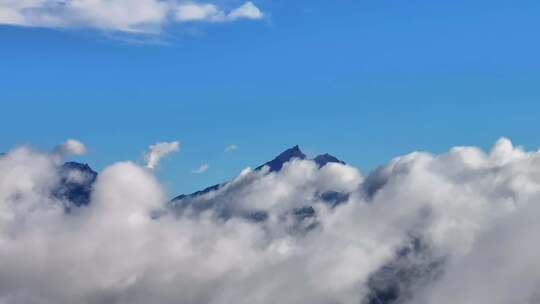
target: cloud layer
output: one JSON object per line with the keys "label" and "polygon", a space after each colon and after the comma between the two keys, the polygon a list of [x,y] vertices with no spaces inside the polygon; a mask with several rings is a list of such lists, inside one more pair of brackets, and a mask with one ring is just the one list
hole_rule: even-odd
{"label": "cloud layer", "polygon": [[[26,147],[17,147],[0,158],[0,303],[251,303],[385,303],[382,295],[394,295],[397,303],[473,303],[477,304],[538,303],[540,276],[537,259],[540,253],[537,217],[540,213],[540,151],[528,152],[501,138],[488,153],[474,147],[456,147],[441,155],[418,152],[398,157],[364,177],[356,168],[332,162],[321,169],[311,160],[295,160],[286,164],[280,172],[244,170],[229,183],[190,202],[180,214],[168,200],[153,172],[128,161],[113,164],[101,171],[93,187],[90,205],[65,212],[65,202],[49,194],[60,181],[58,174],[59,160],[55,155],[38,153]],[[319,195],[329,191],[348,194],[347,199],[337,206],[330,205]],[[240,215],[263,211],[268,215],[259,221]],[[313,213],[298,213],[310,206]],[[197,204],[207,204],[208,208],[198,209]],[[220,216],[225,210],[229,217]]]}
{"label": "cloud layer", "polygon": [[35,27],[65,28],[82,27],[133,33],[157,33],[164,25],[177,22],[228,22],[243,19],[249,19],[254,20],[261,19],[265,16],[256,5],[249,1],[240,6],[229,10],[225,10],[212,3],[203,3],[192,1],[154,0],[18,0],[0,0],[0,24]]}

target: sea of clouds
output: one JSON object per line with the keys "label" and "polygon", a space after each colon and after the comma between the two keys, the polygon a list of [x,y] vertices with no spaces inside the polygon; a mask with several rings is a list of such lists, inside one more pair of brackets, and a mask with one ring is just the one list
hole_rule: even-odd
{"label": "sea of clouds", "polygon": [[[60,146],[50,153],[38,152],[27,146],[17,147],[0,157],[0,304],[126,303],[245,304],[296,303],[301,304],[366,303],[475,304],[540,303],[540,220],[540,153],[524,151],[503,137],[487,153],[475,147],[456,147],[441,155],[417,152],[395,158],[366,176],[351,166],[333,163],[320,168],[311,160],[292,160],[279,172],[245,170],[224,186],[203,196],[213,204],[201,212],[176,212],[151,167],[128,161],[115,163],[101,170],[93,187],[90,205],[65,211],[66,202],[52,195],[60,180],[58,170],[66,153],[81,154],[86,148],[73,141]],[[336,206],[330,205],[317,195],[325,191],[347,193],[349,199]],[[150,156],[179,149],[176,144],[155,146],[147,158],[155,165],[158,160]],[[243,216],[221,216],[225,208],[231,215],[263,211],[269,216],[259,222]],[[290,211],[307,206],[315,210],[315,216],[300,218]]]}

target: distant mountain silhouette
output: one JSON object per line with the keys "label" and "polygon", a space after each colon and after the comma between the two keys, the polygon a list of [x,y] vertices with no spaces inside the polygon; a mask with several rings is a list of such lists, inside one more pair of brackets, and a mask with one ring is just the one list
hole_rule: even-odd
{"label": "distant mountain silhouette", "polygon": [[313,159],[319,167],[320,168],[324,166],[329,163],[335,163],[344,164],[346,163],[342,161],[331,155],[327,153],[325,154],[319,155],[317,156]]}

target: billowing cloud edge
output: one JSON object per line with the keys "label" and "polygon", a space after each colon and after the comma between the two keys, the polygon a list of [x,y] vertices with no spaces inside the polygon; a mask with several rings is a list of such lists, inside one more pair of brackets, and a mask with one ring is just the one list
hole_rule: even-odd
{"label": "billowing cloud edge", "polygon": [[[396,158],[364,177],[355,167],[332,163],[320,168],[309,160],[292,160],[278,172],[245,170],[228,184],[199,198],[196,203],[213,203],[212,207],[202,212],[176,213],[153,172],[130,161],[114,163],[102,170],[93,186],[90,205],[65,212],[66,203],[50,194],[59,183],[57,159],[53,155],[37,152],[27,147],[18,147],[0,157],[0,261],[0,300],[4,303],[243,303],[368,303],[398,285],[400,303],[537,303],[540,278],[537,262],[540,223],[536,219],[540,211],[540,152],[526,151],[503,138],[487,153],[475,147],[456,147],[440,155],[418,152]],[[329,206],[318,194],[327,191],[349,193],[346,201],[337,206]],[[244,214],[263,210],[269,215],[263,222],[236,215]],[[297,217],[295,212],[307,206],[313,208],[315,217]],[[231,216],[220,216],[224,207]]]}

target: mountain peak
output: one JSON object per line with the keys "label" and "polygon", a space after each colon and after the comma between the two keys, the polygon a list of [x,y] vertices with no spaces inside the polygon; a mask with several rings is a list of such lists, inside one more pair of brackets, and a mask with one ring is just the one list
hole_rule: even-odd
{"label": "mountain peak", "polygon": [[320,168],[324,166],[329,163],[339,163],[344,165],[346,163],[327,153],[319,155],[313,159],[318,166]]}
{"label": "mountain peak", "polygon": [[[269,168],[269,172],[277,172],[281,170],[284,164],[294,159],[307,159],[306,155],[301,151],[300,146],[296,145],[279,154],[278,156],[271,160],[256,168],[255,171],[259,171],[267,165]],[[217,184],[200,191],[195,192],[187,195],[183,194],[172,199],[172,201],[179,201],[185,199],[193,198],[219,189],[228,182]],[[329,154],[325,153],[317,156],[313,160],[320,169],[328,163],[337,163],[344,164],[346,163]],[[328,194],[324,194],[323,199],[326,201],[337,201],[337,203],[343,201],[343,197],[339,196],[339,193],[332,193]]]}
{"label": "mountain peak", "polygon": [[265,166],[267,166],[271,169],[268,171],[272,172],[279,171],[283,167],[284,163],[296,158],[301,159],[306,159],[306,155],[301,151],[298,145],[296,145],[291,148],[287,149],[272,160],[256,168],[255,170],[261,170]]}
{"label": "mountain peak", "polygon": [[59,167],[59,174],[61,178],[60,185],[54,192],[55,196],[68,200],[78,207],[90,204],[90,197],[91,189],[97,177],[97,172],[93,171],[89,165],[75,162],[68,162]]}

